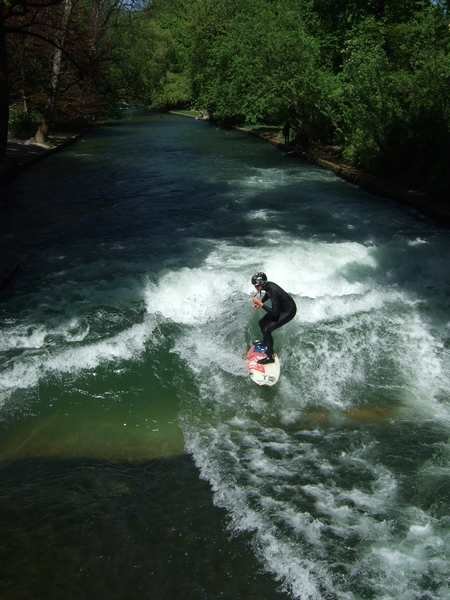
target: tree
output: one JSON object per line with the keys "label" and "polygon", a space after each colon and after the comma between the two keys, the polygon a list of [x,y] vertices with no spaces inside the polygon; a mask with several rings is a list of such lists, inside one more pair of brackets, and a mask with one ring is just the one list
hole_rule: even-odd
{"label": "tree", "polygon": [[[132,0],[0,0],[0,80],[2,84],[0,94],[0,158],[5,154],[8,129],[8,116],[10,100],[17,95],[16,85],[19,79],[24,89],[24,78],[22,74],[27,73],[30,104],[43,116],[36,136],[39,141],[43,140],[56,115],[62,112],[66,117],[99,112],[107,103],[105,95],[112,93],[111,87],[104,83],[111,62],[113,45],[112,32],[115,18],[133,7]],[[33,40],[28,44],[21,44],[24,39]],[[22,52],[15,52],[18,47],[22,48]],[[28,68],[31,63],[34,70]]]}
{"label": "tree", "polygon": [[319,61],[319,42],[306,30],[310,16],[308,2],[301,8],[297,2],[286,0],[271,2],[260,0],[241,2],[209,2],[205,0],[198,4],[194,24],[192,66],[194,95],[198,103],[206,107],[220,120],[230,122],[242,121],[253,122],[269,119],[286,119],[288,114],[295,117],[304,131],[315,128],[314,121],[321,118],[318,83]]}
{"label": "tree", "polygon": [[[13,31],[21,34],[26,30],[27,24],[32,23],[36,20],[38,12],[52,6],[57,6],[62,0],[0,0],[0,112],[0,160],[5,155],[7,142],[8,130],[9,108],[10,91],[9,82],[9,67],[7,43],[7,38]],[[23,21],[23,26],[17,23],[21,20]]]}
{"label": "tree", "polygon": [[0,161],[6,152],[8,130],[9,110],[9,87],[8,66],[6,46],[6,29],[5,24],[7,12],[6,5],[2,2],[0,2]]}
{"label": "tree", "polygon": [[344,156],[352,163],[372,171],[402,178],[411,185],[421,187],[441,193],[448,184],[446,161],[450,148],[450,99],[448,93],[450,86],[450,37],[448,33],[448,20],[437,7],[427,7],[406,20],[390,23],[369,18],[362,21],[348,33],[344,54],[342,70],[338,75],[339,86],[334,108],[339,140],[344,149]]}
{"label": "tree", "polygon": [[108,75],[108,79],[113,91],[113,97],[123,101],[139,103],[149,107],[157,102],[165,79],[170,76],[173,47],[173,39],[170,33],[163,29],[158,21],[152,19],[150,14],[145,10],[122,14],[116,23],[114,29],[114,46]]}
{"label": "tree", "polygon": [[49,91],[47,104],[43,113],[43,117],[35,135],[35,141],[38,143],[45,143],[49,127],[54,119],[56,104],[58,84],[61,72],[62,56],[68,25],[72,9],[72,0],[62,0],[62,11],[61,20],[54,40],[56,46],[54,50],[51,70]]}

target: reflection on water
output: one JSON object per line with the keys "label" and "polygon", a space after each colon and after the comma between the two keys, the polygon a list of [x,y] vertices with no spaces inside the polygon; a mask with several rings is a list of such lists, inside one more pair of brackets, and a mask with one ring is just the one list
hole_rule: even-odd
{"label": "reflection on water", "polygon": [[[450,244],[448,233],[412,210],[369,196],[326,172],[283,156],[266,143],[199,122],[155,115],[100,130],[76,146],[39,164],[12,187],[1,231],[10,248],[26,257],[14,293],[0,299],[0,456],[4,481],[4,544],[14,548],[3,562],[6,598],[26,597],[35,582],[42,595],[127,597],[160,589],[160,598],[275,598],[283,595],[302,599],[415,598],[446,599],[450,557],[447,517],[450,413]],[[283,371],[275,389],[259,389],[247,380],[243,362],[245,349],[258,333],[257,318],[248,301],[250,275],[259,269],[291,292],[299,308],[296,318],[274,336]],[[191,453],[197,469],[183,453]]]}

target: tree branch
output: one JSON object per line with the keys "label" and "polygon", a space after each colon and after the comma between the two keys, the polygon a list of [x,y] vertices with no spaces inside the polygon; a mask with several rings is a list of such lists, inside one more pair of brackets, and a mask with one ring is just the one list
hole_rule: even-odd
{"label": "tree branch", "polygon": [[10,28],[8,32],[11,33],[16,33],[20,35],[30,36],[41,40],[47,43],[53,47],[61,51],[67,60],[81,72],[82,72],[82,66],[76,62],[76,60],[66,51],[64,47],[53,40],[48,38],[41,34],[31,31],[27,31],[17,28]]}

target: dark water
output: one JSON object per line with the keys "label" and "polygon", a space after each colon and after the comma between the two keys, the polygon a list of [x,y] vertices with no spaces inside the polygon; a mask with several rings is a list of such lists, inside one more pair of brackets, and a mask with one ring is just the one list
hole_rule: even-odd
{"label": "dark water", "polygon": [[[162,598],[443,599],[448,597],[450,534],[448,507],[450,495],[450,239],[447,231],[412,210],[367,195],[319,169],[292,161],[263,142],[188,119],[153,115],[104,128],[69,149],[38,164],[11,187],[0,228],[5,251],[23,257],[15,287],[0,298],[0,450],[1,598]],[[242,359],[246,346],[257,334],[257,318],[249,305],[249,277],[260,269],[292,293],[300,309],[295,320],[275,335],[283,373],[276,389],[259,389],[247,379]]]}

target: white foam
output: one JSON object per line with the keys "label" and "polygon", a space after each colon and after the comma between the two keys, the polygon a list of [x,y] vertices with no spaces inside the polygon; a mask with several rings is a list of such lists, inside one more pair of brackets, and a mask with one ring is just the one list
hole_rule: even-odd
{"label": "white foam", "polygon": [[157,283],[148,283],[145,293],[147,310],[152,313],[159,312],[165,317],[176,322],[191,325],[197,325],[218,317],[225,309],[224,302],[230,299],[231,292],[235,289],[236,280],[242,278],[225,271],[219,272],[212,268],[198,269],[186,269],[174,272],[170,272],[162,276]]}
{"label": "white foam", "polygon": [[306,541],[313,546],[318,547],[322,547],[322,533],[325,528],[323,523],[318,519],[313,517],[309,514],[300,512],[291,506],[287,505],[285,507],[281,507],[280,513],[280,517],[292,528],[294,532],[305,537]]}
{"label": "white foam", "polygon": [[354,280],[347,277],[347,269],[356,265],[361,267],[376,268],[376,261],[370,248],[356,243],[342,243],[338,244],[313,242],[291,242],[288,249],[284,246],[269,253],[262,251],[266,256],[263,266],[269,277],[274,280],[287,290],[295,295],[316,298],[326,296],[341,296],[351,294],[361,294],[368,290],[367,285]]}
{"label": "white foam", "polygon": [[144,351],[146,341],[150,338],[156,324],[154,318],[148,316],[143,323],[136,324],[114,336],[97,342],[64,349],[53,354],[52,352],[21,356],[13,362],[13,366],[4,370],[0,374],[0,393],[3,400],[15,390],[28,388],[36,385],[42,377],[54,374],[74,373],[97,367],[100,363],[122,360],[127,360],[137,357]]}
{"label": "white foam", "polygon": [[[188,356],[191,367],[199,373],[213,365],[231,374],[243,375],[241,353],[245,343],[242,334],[253,315],[248,302],[250,273],[262,269],[292,293],[298,304],[298,313],[293,322],[275,334],[285,374],[280,386],[287,403],[279,406],[284,423],[295,422],[305,403],[325,404],[329,406],[350,407],[355,399],[347,393],[349,385],[367,385],[372,378],[375,385],[396,389],[402,382],[381,380],[378,374],[379,364],[388,357],[397,364],[405,382],[422,401],[425,393],[434,407],[434,416],[448,416],[449,410],[435,400],[442,391],[450,387],[448,361],[440,345],[427,330],[416,309],[417,299],[395,289],[383,288],[376,284],[371,288],[367,273],[376,267],[374,248],[355,243],[334,244],[299,241],[280,233],[280,244],[272,248],[244,247],[222,242],[217,242],[200,267],[169,272],[147,285],[145,294],[148,312],[161,313],[164,317],[183,325],[192,325],[196,328],[186,332],[176,346],[181,356]],[[320,336],[314,335],[306,347],[304,326],[321,324]],[[353,275],[358,268],[363,268],[365,284],[361,284]],[[290,355],[284,356],[285,348],[290,350]]]}
{"label": "white foam", "polygon": [[269,168],[265,168],[263,169],[254,169],[252,174],[244,178],[239,180],[238,184],[242,189],[249,188],[256,191],[255,193],[260,191],[274,189],[287,183],[292,183],[293,179],[285,169]]}
{"label": "white foam", "polygon": [[0,330],[0,352],[5,352],[18,349],[38,349],[44,347],[51,336],[62,336],[66,341],[73,342],[78,342],[83,340],[89,333],[89,326],[81,323],[78,319],[74,318],[55,327],[47,327],[42,324],[35,325],[21,324],[17,324],[12,327],[6,327]]}
{"label": "white foam", "polygon": [[417,312],[401,318],[392,319],[393,324],[395,324],[401,332],[396,350],[396,360],[406,382],[404,398],[406,404],[412,407],[415,412],[450,423],[450,406],[445,402],[440,401],[440,397],[447,397],[450,386],[450,355],[441,342],[431,332],[428,325],[422,320]]}
{"label": "white foam", "polygon": [[388,303],[403,300],[402,296],[399,292],[375,289],[357,294],[348,294],[333,296],[327,296],[317,297],[313,299],[302,297],[302,309],[298,316],[299,321],[306,323],[317,323],[324,320],[328,320],[343,319],[355,314],[380,310]]}
{"label": "white foam", "polygon": [[68,323],[57,329],[56,332],[62,335],[66,341],[71,342],[80,342],[84,340],[88,336],[90,329],[89,323],[84,323],[79,320],[75,318],[76,319],[71,319]]}
{"label": "white foam", "polygon": [[256,247],[252,249],[225,243],[219,243],[206,259],[203,267],[173,271],[165,274],[155,283],[148,283],[146,290],[147,309],[151,312],[160,312],[167,318],[183,324],[201,324],[224,314],[224,303],[234,301],[251,290],[248,280],[254,271],[263,270],[273,279],[292,294],[299,303],[298,319],[309,323],[346,316],[358,312],[377,310],[385,304],[398,298],[398,293],[369,289],[364,285],[347,277],[346,269],[355,265],[372,269],[376,265],[370,248],[355,243],[335,244],[321,244],[310,242],[299,242],[288,238],[282,233],[274,231],[276,247],[269,249]]}
{"label": "white foam", "polygon": [[323,566],[318,562],[299,555],[297,545],[287,543],[279,538],[271,522],[264,513],[251,509],[248,502],[250,495],[241,487],[236,487],[232,478],[227,485],[223,482],[220,476],[221,465],[217,460],[218,453],[214,452],[216,446],[221,446],[221,439],[226,432],[223,427],[216,430],[209,429],[207,448],[202,442],[201,436],[191,431],[186,430],[188,448],[193,454],[203,477],[207,479],[213,488],[215,502],[220,506],[227,508],[232,519],[231,526],[235,531],[254,531],[256,535],[256,542],[260,556],[268,569],[273,572],[276,576],[296,598],[302,598],[306,600],[318,600],[322,598],[321,587],[325,586],[332,590],[332,582]]}
{"label": "white foam", "polygon": [[247,215],[247,219],[251,221],[258,221],[258,220],[262,221],[267,222],[273,219],[277,216],[277,212],[272,210],[258,209],[259,210],[250,211]]}
{"label": "white foam", "polygon": [[[373,460],[374,443],[334,456],[336,466],[359,468],[365,480],[370,473],[373,479],[368,487],[339,488],[336,475],[323,481],[319,466],[330,462],[311,444],[300,443],[283,429],[270,427],[248,417],[236,416],[224,423],[209,426],[205,423],[192,427],[188,420],[184,422],[187,448],[193,455],[202,475],[212,486],[216,503],[229,511],[232,530],[253,532],[255,548],[266,569],[271,571],[293,598],[317,600],[330,596],[345,600],[357,598],[345,583],[363,577],[364,585],[375,591],[377,598],[398,598],[405,600],[413,594],[420,595],[422,578],[432,572],[440,587],[434,598],[444,600],[445,580],[448,569],[447,555],[450,544],[437,535],[434,520],[415,508],[403,508],[402,514],[411,523],[405,534],[396,533],[388,515],[397,504],[398,483],[392,472]],[[329,567],[340,559],[330,554],[336,551],[329,538],[331,532],[342,540],[343,548],[356,535],[363,543],[353,562],[345,565],[348,577],[341,577],[338,583]],[[308,512],[300,498],[301,492],[315,500],[315,515]],[[300,487],[293,481],[298,476],[320,480]],[[211,389],[206,386],[203,392],[210,399]],[[266,455],[266,449],[277,454]]]}
{"label": "white foam", "polygon": [[224,331],[220,329],[214,333],[207,334],[205,330],[200,327],[190,334],[179,338],[174,352],[178,353],[180,357],[188,361],[189,367],[197,373],[211,373],[211,369],[218,368],[223,372],[235,375],[242,376],[246,375],[245,365],[241,355],[242,353],[239,349],[226,345],[223,340]]}
{"label": "white foam", "polygon": [[370,551],[361,561],[358,567],[359,571],[365,573],[368,580],[378,597],[388,599],[395,593],[395,598],[401,600],[408,600],[412,597],[421,597],[423,593],[423,580],[431,574],[433,579],[433,591],[429,590],[426,596],[435,600],[447,600],[449,591],[448,584],[450,553],[450,537],[447,533],[446,539],[436,533],[435,529],[438,525],[441,531],[445,531],[445,523],[440,523],[419,509],[412,507],[408,512],[412,522],[406,534],[402,536],[391,535],[388,539],[383,539],[373,545]]}
{"label": "white foam", "polygon": [[408,243],[408,245],[412,247],[417,246],[419,246],[429,244],[429,242],[419,237],[413,240],[409,240]]}
{"label": "white foam", "polygon": [[[273,190],[278,190],[284,186],[296,184],[313,179],[316,181],[320,179],[327,181],[336,177],[332,174],[328,173],[324,170],[311,168],[308,170],[291,169],[285,168],[251,168],[247,174],[240,174],[239,179],[232,181],[236,196],[238,197],[240,202],[253,197],[262,192],[269,192]],[[231,180],[227,177],[227,184]]]}
{"label": "white foam", "polygon": [[15,349],[31,348],[39,348],[43,346],[47,335],[47,330],[43,325],[34,326],[21,325],[0,330],[0,352],[3,352]]}

